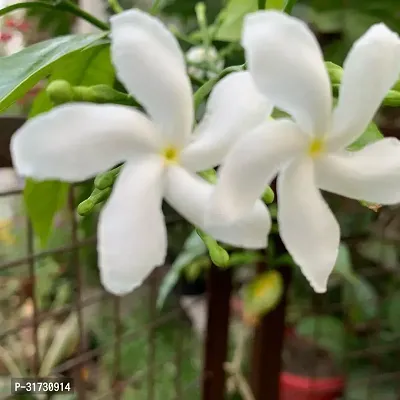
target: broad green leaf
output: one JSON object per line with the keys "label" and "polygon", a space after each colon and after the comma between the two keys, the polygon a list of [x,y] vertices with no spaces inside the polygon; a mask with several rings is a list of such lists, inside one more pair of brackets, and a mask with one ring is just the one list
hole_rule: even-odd
{"label": "broad green leaf", "polygon": [[301,336],[311,340],[323,348],[331,352],[332,355],[339,357],[343,355],[345,335],[345,328],[343,324],[339,319],[329,316],[311,316],[301,319],[296,326],[296,333]]}
{"label": "broad green leaf", "polygon": [[169,271],[164,278],[159,290],[157,302],[157,307],[161,308],[170,292],[175,286],[179,279],[180,275],[185,268],[197,258],[207,253],[207,248],[202,240],[199,236],[196,231],[193,231],[186,240],[182,251],[174,261]]}
{"label": "broad green leaf", "polygon": [[352,281],[345,284],[343,288],[343,304],[349,318],[355,324],[364,324],[377,317],[379,311],[378,302],[378,295],[374,287],[363,277],[355,277]]}
{"label": "broad green leaf", "polygon": [[[115,78],[115,74],[111,63],[109,45],[102,44],[97,46],[92,46],[81,51],[68,54],[53,65],[49,80],[51,82],[57,80],[64,80],[68,82],[72,85],[89,86],[101,84],[113,85]],[[31,118],[40,113],[45,112],[51,109],[53,105],[44,89],[36,98],[32,106],[29,116]]]}
{"label": "broad green leaf", "polygon": [[369,144],[377,141],[383,138],[383,136],[376,124],[372,122],[368,126],[365,132],[352,144],[347,149],[353,151],[362,149],[364,147]]}
{"label": "broad green leaf", "polygon": [[42,79],[51,74],[53,68],[56,63],[73,52],[79,51],[90,45],[105,36],[105,32],[100,34],[78,35],[69,35],[55,38],[42,42],[38,43],[26,48],[19,52],[7,57],[0,57],[0,112],[6,109],[26,93],[37,83]]}
{"label": "broad green leaf", "polygon": [[221,11],[220,18],[222,22],[219,28],[216,33],[215,38],[216,40],[225,41],[239,41],[241,36],[242,26],[245,15],[251,12],[257,11],[258,7],[258,0],[230,0],[225,8]]}
{"label": "broad green leaf", "polygon": [[51,231],[54,215],[65,205],[67,198],[67,194],[69,186],[67,183],[56,181],[43,181],[39,182],[28,178],[25,183],[24,195],[24,199],[28,214],[32,223],[34,231],[39,238],[42,246],[44,247]]}

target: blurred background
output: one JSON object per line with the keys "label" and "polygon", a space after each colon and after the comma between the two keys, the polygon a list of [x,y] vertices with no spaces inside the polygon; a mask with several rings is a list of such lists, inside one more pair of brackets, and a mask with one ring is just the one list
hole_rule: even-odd
{"label": "blurred background", "polygon": [[[156,270],[146,283],[132,294],[118,299],[104,293],[99,282],[95,245],[96,223],[100,207],[86,217],[77,216],[73,208],[92,193],[93,181],[72,188],[60,187],[60,204],[46,202],[46,186],[41,193],[31,192],[10,167],[8,145],[10,135],[46,101],[45,85],[53,79],[70,79],[55,72],[2,113],[0,135],[0,399],[11,398],[2,388],[7,387],[10,377],[58,374],[74,378],[78,389],[71,399],[113,399],[140,400],[199,399],[206,314],[204,273],[212,265],[206,248],[190,226],[165,205],[169,239],[167,265]],[[341,225],[343,239],[338,260],[326,295],[315,296],[298,269],[294,265],[286,316],[286,333],[282,372],[283,400],[299,399],[318,400],[400,400],[400,207],[364,206],[357,202],[329,194],[328,199]],[[212,50],[204,51],[204,42],[196,12],[196,0],[164,0],[161,16],[177,36],[188,58],[188,71],[196,88],[228,66],[245,63],[239,42],[241,22],[246,13],[257,9],[258,0],[205,0],[209,37],[212,41]],[[316,33],[327,60],[341,65],[353,42],[374,23],[383,22],[400,34],[400,4],[398,0],[298,0],[292,13],[307,21]],[[37,42],[72,33],[93,33],[97,29],[58,10],[16,12],[0,18],[0,48],[2,57],[10,56]],[[255,254],[243,254],[233,263],[235,288],[232,304],[230,358],[235,352],[237,334],[246,328],[241,288],[253,279],[259,259]],[[374,122],[384,135],[400,137],[400,108],[381,108]],[[122,90],[117,81],[91,82],[99,70],[109,68],[109,55],[99,53],[97,64],[88,65],[83,77],[74,77],[76,86],[106,83]],[[57,210],[55,221],[29,222],[24,204],[29,196],[36,196],[36,206],[30,212],[39,215],[45,207]],[[81,0],[78,5],[105,21],[112,12],[107,2],[99,0]],[[273,242],[266,255],[269,265],[292,264],[290,258],[276,255]],[[48,242],[44,245],[33,233],[50,223],[54,225]],[[149,9],[151,1],[120,0],[121,7]],[[246,399],[234,385],[227,385],[227,399]],[[249,351],[241,359],[245,375]],[[276,216],[275,204],[270,211]],[[25,200],[21,192],[25,185]]]}

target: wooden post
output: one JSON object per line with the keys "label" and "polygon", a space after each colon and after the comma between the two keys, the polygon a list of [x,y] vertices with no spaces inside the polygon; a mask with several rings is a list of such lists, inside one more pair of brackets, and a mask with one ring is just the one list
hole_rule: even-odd
{"label": "wooden post", "polygon": [[225,377],[224,364],[227,358],[230,308],[230,298],[232,290],[232,269],[221,269],[213,265],[210,270],[208,278],[208,305],[207,328],[204,347],[204,360],[202,390],[202,400],[223,400],[225,397]]}
{"label": "wooden post", "polygon": [[[285,331],[285,320],[287,297],[287,293],[291,278],[291,266],[281,266],[278,271],[282,274],[284,285],[284,292],[282,297],[276,308],[266,315],[260,322],[255,332],[252,351],[251,373],[250,382],[252,391],[256,400],[280,400],[280,378],[282,363],[282,354]],[[258,267],[258,272],[261,273],[268,269],[266,263],[260,263]],[[281,243],[277,248],[281,247],[281,252],[283,252],[283,246]]]}

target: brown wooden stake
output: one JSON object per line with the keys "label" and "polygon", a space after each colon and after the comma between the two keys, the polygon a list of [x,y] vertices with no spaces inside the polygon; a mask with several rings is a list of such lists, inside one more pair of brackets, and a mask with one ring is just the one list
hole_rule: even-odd
{"label": "brown wooden stake", "polygon": [[[256,329],[253,342],[251,372],[250,382],[253,393],[256,400],[280,400],[280,378],[282,363],[282,353],[285,331],[285,317],[287,298],[287,292],[291,278],[291,266],[281,266],[278,271],[282,274],[284,285],[284,293],[277,307],[263,318]],[[267,269],[266,263],[260,263],[258,267],[258,272],[261,273]]]}
{"label": "brown wooden stake", "polygon": [[208,313],[207,328],[204,349],[204,360],[202,390],[202,400],[223,400],[225,397],[225,377],[224,364],[227,358],[230,308],[230,298],[232,290],[232,269],[221,269],[213,265],[210,270],[208,278]]}

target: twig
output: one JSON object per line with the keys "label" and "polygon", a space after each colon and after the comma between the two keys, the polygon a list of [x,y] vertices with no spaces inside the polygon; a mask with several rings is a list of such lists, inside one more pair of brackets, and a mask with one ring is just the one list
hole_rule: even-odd
{"label": "twig", "polygon": [[28,9],[43,8],[68,12],[77,16],[87,21],[93,25],[96,26],[102,30],[109,30],[109,25],[95,17],[68,0],[57,0],[53,3],[49,3],[41,1],[24,2],[13,4],[4,8],[0,9],[0,17],[12,11],[19,9]]}

